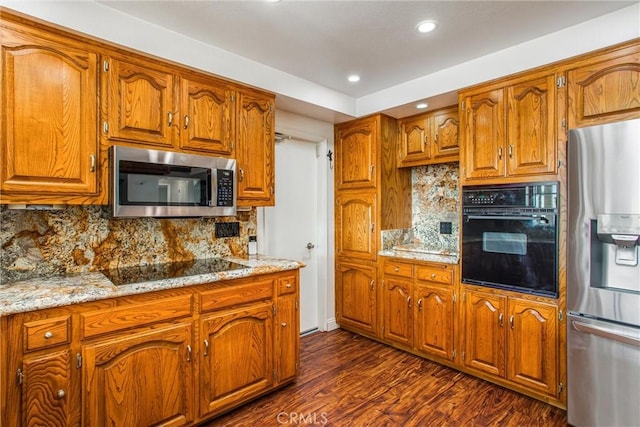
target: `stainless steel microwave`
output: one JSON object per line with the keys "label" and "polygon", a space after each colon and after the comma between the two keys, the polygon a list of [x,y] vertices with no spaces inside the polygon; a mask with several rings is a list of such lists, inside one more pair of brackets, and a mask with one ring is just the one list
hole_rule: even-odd
{"label": "stainless steel microwave", "polygon": [[236,214],[236,161],[232,159],[120,146],[112,146],[109,153],[111,177],[110,200],[112,215],[116,217],[188,217],[227,216]]}

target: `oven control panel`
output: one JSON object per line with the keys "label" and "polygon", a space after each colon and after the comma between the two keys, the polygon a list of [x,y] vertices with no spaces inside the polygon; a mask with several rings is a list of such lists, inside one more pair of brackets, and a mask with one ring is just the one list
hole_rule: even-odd
{"label": "oven control panel", "polygon": [[557,208],[558,185],[556,181],[549,183],[517,184],[483,186],[463,187],[462,192],[462,202],[463,208],[484,207],[536,208],[537,209],[553,209]]}

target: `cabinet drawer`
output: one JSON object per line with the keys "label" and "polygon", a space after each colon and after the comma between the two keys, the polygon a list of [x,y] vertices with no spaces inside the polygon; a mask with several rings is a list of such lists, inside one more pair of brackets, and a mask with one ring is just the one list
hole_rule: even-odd
{"label": "cabinet drawer", "polygon": [[215,289],[201,292],[201,308],[202,312],[215,310],[236,305],[249,303],[273,298],[274,286],[274,278],[269,278],[245,283],[231,284]]}
{"label": "cabinet drawer", "polygon": [[114,307],[105,308],[80,314],[83,339],[102,334],[145,325],[152,323],[188,316],[192,313],[192,295],[183,295],[175,297],[165,298],[157,300],[139,303],[132,303]]}
{"label": "cabinet drawer", "polygon": [[386,261],[384,265],[384,273],[409,278],[413,278],[413,269],[411,264],[402,263],[390,261]]}
{"label": "cabinet drawer", "polygon": [[447,266],[443,266],[439,267],[435,266],[431,267],[423,266],[419,266],[417,269],[417,279],[419,280],[442,283],[445,284],[453,284],[453,272],[451,268]]}
{"label": "cabinet drawer", "polygon": [[295,275],[284,277],[278,279],[278,295],[283,295],[296,293],[297,289],[297,281]]}
{"label": "cabinet drawer", "polygon": [[69,315],[53,318],[23,323],[24,351],[31,351],[56,345],[68,343],[70,338],[70,327],[71,317]]}

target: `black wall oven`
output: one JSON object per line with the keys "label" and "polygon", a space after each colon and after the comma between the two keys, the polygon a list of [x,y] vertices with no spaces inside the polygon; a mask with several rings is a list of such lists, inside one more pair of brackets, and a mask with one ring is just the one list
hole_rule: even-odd
{"label": "black wall oven", "polygon": [[463,223],[462,228],[462,282],[472,284],[505,289],[552,297],[558,297],[558,186],[557,182],[463,187],[462,192]]}

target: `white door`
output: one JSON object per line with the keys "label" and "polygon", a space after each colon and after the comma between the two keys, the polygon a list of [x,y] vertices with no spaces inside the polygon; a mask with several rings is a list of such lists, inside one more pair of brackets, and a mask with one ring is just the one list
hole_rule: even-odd
{"label": "white door", "polygon": [[319,174],[320,160],[318,143],[307,142],[293,139],[277,142],[275,148],[275,184],[276,194],[275,207],[264,208],[264,241],[263,252],[271,256],[300,260],[307,265],[300,270],[300,329],[302,333],[317,329],[319,325],[319,308],[320,302],[318,284],[319,267],[318,262],[318,253],[322,251],[321,244],[327,241],[320,236],[319,217]]}

